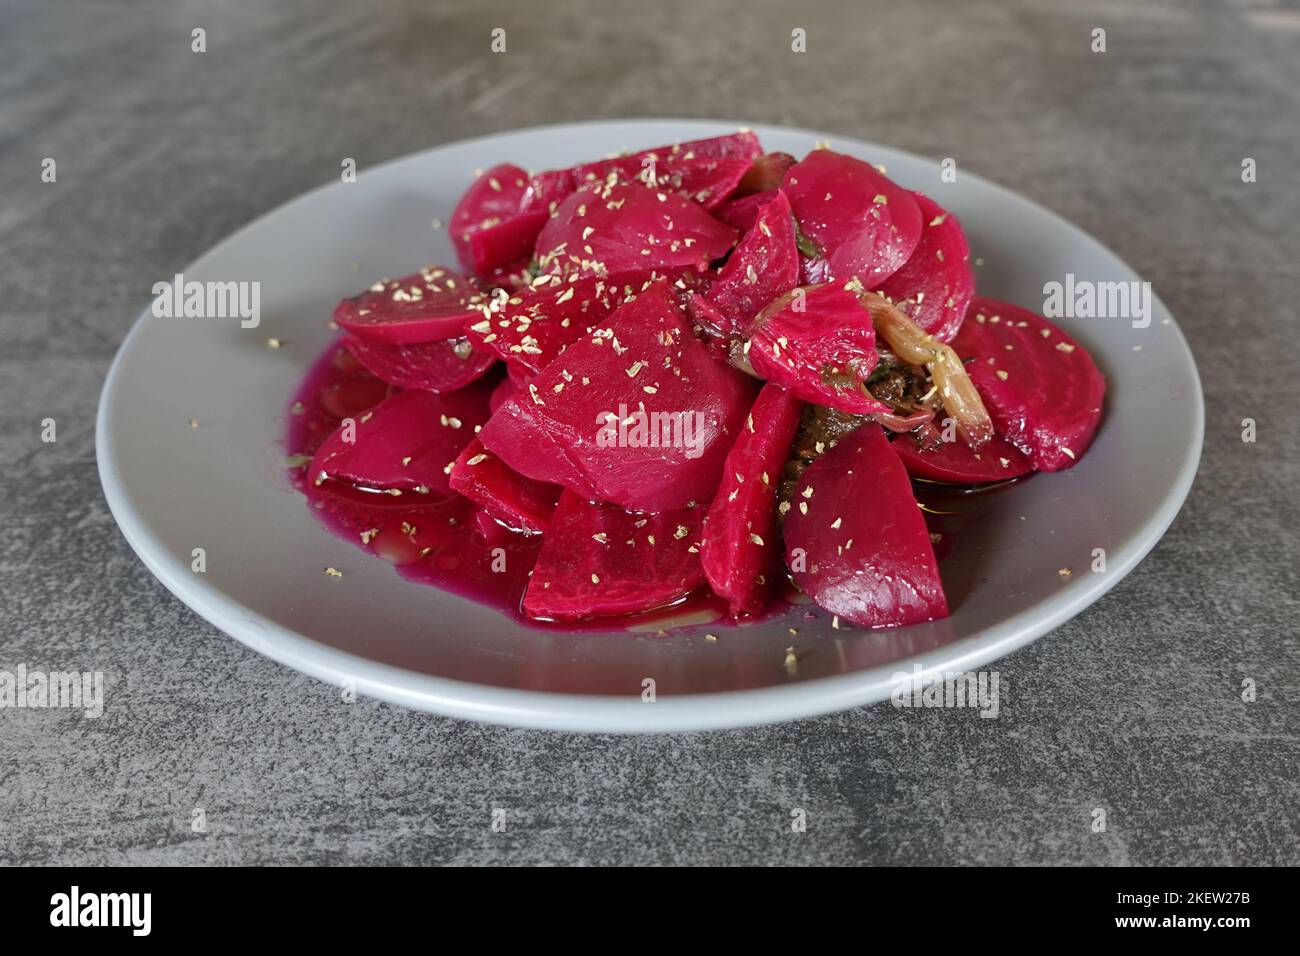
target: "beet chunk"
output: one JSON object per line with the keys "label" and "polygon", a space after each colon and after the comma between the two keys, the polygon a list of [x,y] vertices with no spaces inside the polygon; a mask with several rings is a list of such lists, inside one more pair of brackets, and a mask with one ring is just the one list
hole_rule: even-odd
{"label": "beet chunk", "polygon": [[639,290],[649,276],[648,272],[606,279],[587,277],[568,282],[555,275],[539,277],[528,289],[493,301],[465,327],[470,338],[498,355],[513,369],[529,374],[537,373],[557,356],[572,342],[583,336],[597,324],[604,321],[623,300],[626,289]]}
{"label": "beet chunk", "polygon": [[785,388],[806,401],[854,414],[867,414],[888,411],[888,407],[870,395],[862,384],[878,363],[875,332],[870,313],[861,306],[857,294],[834,283],[794,290],[776,299],[760,313],[753,323],[747,357],[756,374]]}
{"label": "beet chunk", "polygon": [[451,491],[447,470],[462,449],[474,436],[475,428],[487,420],[490,389],[481,384],[444,396],[429,391],[407,390],[390,397],[350,424],[346,421],[319,447],[307,473],[317,484],[328,478],[366,489],[422,495],[436,492],[448,495]]}
{"label": "beet chunk", "polygon": [[462,267],[481,277],[528,254],[547,218],[547,209],[540,202],[526,210],[522,208],[529,186],[529,175],[517,166],[502,164],[490,169],[475,179],[453,212],[448,227]]}
{"label": "beet chunk", "polygon": [[370,341],[354,335],[344,337],[344,344],[361,365],[384,381],[405,388],[422,389],[439,392],[450,392],[462,388],[485,374],[495,363],[496,357],[490,350],[474,346],[466,337],[405,345],[395,345]]}
{"label": "beet chunk", "polygon": [[939,442],[938,447],[921,449],[911,435],[901,435],[892,442],[891,446],[898,455],[910,475],[931,480],[956,484],[978,484],[1005,480],[1021,476],[1033,470],[1031,461],[1008,442],[995,436],[975,450],[960,439]]}
{"label": "beet chunk", "polygon": [[761,155],[761,146],[753,132],[744,131],[724,136],[657,147],[630,155],[615,157],[581,165],[573,170],[580,185],[594,181],[639,181],[660,190],[671,191],[708,209],[714,208],[734,192],[751,169],[752,160]]}
{"label": "beet chunk", "polygon": [[652,514],[630,513],[614,505],[589,501],[570,491],[565,491],[559,500],[523,600],[524,613],[531,619],[563,621],[632,613],[669,605],[689,595],[704,582],[699,557],[700,508]]}
{"label": "beet chunk", "polygon": [[449,478],[451,488],[478,504],[494,519],[512,529],[532,533],[540,533],[546,530],[562,489],[557,486],[528,478],[512,470],[490,452],[475,437],[462,451],[453,464]]}
{"label": "beet chunk", "polygon": [[711,501],[719,483],[723,461],[743,425],[755,388],[752,380],[713,358],[689,330],[681,309],[667,282],[660,280],[613,313],[602,328],[572,344],[513,397],[503,403],[479,436],[484,444],[515,470],[536,479],[563,485],[587,497],[646,511],[663,511]]}
{"label": "beet chunk", "polygon": [[861,160],[828,150],[815,150],[788,171],[781,187],[788,195],[802,233],[821,250],[809,264],[809,276],[813,282],[859,278],[869,289],[881,283],[904,265],[918,243],[922,229],[921,215],[913,196],[878,172],[874,166]]}
{"label": "beet chunk", "polygon": [[1008,303],[977,297],[971,304],[968,316],[952,344],[964,363],[989,412],[998,435],[1019,448],[1040,471],[1056,471],[1072,466],[1089,446],[1100,422],[1106,382],[1087,351],[1067,334],[1037,314]]}
{"label": "beet chunk", "polygon": [[793,288],[798,283],[800,264],[795,239],[795,227],[788,199],[779,190],[772,201],[760,209],[753,227],[747,232],[710,287],[707,296],[727,320],[722,331],[733,334],[743,334],[755,316],[774,299]]}
{"label": "beet chunk", "polygon": [[701,271],[731,249],[737,235],[734,230],[710,216],[702,207],[671,192],[662,192],[637,183],[588,184],[562,201],[537,239],[537,257],[543,272],[588,275],[602,277],[639,270],[689,268]]}
{"label": "beet chunk", "polygon": [[904,468],[879,426],[869,423],[848,434],[813,462],[797,482],[785,524],[786,562],[799,586],[821,607],[854,624],[871,628],[904,625],[946,617],[949,613],[927,528]]}
{"label": "beet chunk", "polygon": [[950,341],[962,323],[975,290],[975,278],[969,263],[969,248],[960,224],[956,218],[923,194],[914,191],[913,195],[921,213],[923,225],[920,239],[913,253],[901,269],[878,286],[877,291],[893,300],[898,308],[926,332],[943,342]]}
{"label": "beet chunk", "polygon": [[409,344],[444,340],[462,335],[465,321],[487,298],[469,279],[457,272],[435,265],[397,280],[386,279],[376,283],[358,296],[342,300],[334,310],[333,321],[343,329],[365,340],[390,344]]}
{"label": "beet chunk", "polygon": [[800,424],[803,403],[779,386],[768,384],[764,386],[749,414],[746,426],[726,459],[721,485],[706,518],[701,556],[704,572],[715,593],[729,601],[732,616],[739,618],[762,613],[776,580],[780,565],[777,524],[776,493],[793,438]]}

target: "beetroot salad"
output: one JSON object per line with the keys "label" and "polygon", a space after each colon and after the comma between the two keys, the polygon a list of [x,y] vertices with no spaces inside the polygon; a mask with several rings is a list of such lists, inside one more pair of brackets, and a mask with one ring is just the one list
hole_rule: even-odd
{"label": "beetroot salad", "polygon": [[1032,310],[978,296],[959,220],[930,197],[901,187],[864,159],[819,148],[802,158],[765,151],[754,133],[739,132],[533,174],[508,162],[475,175],[448,223],[458,261],[379,281],[338,304],[331,321],[342,333],[301,384],[290,415],[289,448],[296,483],[323,521],[408,575],[541,624],[606,627],[696,609],[744,623],[797,604],[818,606],[844,623],[876,629],[933,620],[950,614],[938,563],[953,544],[917,503],[926,488],[979,489],[1073,466],[1085,454],[1101,419],[1105,381],[1083,346]]}

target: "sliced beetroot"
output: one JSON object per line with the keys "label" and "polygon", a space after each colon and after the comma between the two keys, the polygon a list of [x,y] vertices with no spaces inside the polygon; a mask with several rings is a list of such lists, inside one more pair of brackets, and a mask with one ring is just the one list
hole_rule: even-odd
{"label": "sliced beetroot", "polygon": [[[653,187],[658,190],[670,192],[697,203],[706,209],[712,209],[724,202],[735,190],[750,167],[749,161],[744,159],[699,158],[688,160],[679,160],[641,167],[630,156],[606,161],[604,174],[597,176],[589,176],[588,181],[608,183],[616,182],[639,183],[650,188],[652,184],[651,175],[653,171]],[[587,167],[593,171],[598,167]]]}
{"label": "sliced beetroot", "polygon": [[476,346],[466,337],[406,345],[394,345],[366,340],[354,335],[346,335],[343,342],[352,355],[369,371],[384,381],[400,387],[445,392],[455,391],[482,377],[496,361],[496,355],[488,349]]}
{"label": "sliced beetroot", "polygon": [[760,210],[775,198],[778,190],[772,189],[727,200],[711,211],[714,217],[741,233],[747,232],[755,224]]}
{"label": "sliced beetroot", "polygon": [[525,614],[532,619],[566,621],[638,612],[668,605],[688,596],[704,582],[699,557],[700,508],[653,514],[635,514],[609,504],[589,502],[571,491],[564,492],[554,513],[522,602]]}
{"label": "sliced beetroot", "polygon": [[876,290],[887,296],[922,329],[944,342],[950,341],[962,323],[975,290],[975,278],[969,262],[969,246],[957,219],[922,193],[913,192],[924,225],[917,246],[903,267],[878,286]]}
{"label": "sliced beetroot", "polygon": [[573,342],[606,318],[622,301],[629,282],[638,290],[650,274],[643,272],[631,277],[598,278],[586,277],[564,282],[559,276],[539,277],[528,289],[491,303],[465,327],[471,338],[506,361],[507,365],[530,374],[541,370]]}
{"label": "sliced beetroot", "polygon": [[520,211],[526,213],[541,211],[549,215],[557,205],[577,188],[577,178],[573,169],[566,168],[541,172],[532,177],[521,200]]}
{"label": "sliced beetroot", "polygon": [[537,256],[543,272],[604,276],[641,270],[687,268],[703,271],[711,261],[727,253],[737,238],[734,230],[710,216],[702,207],[673,193],[656,190],[637,183],[617,183],[613,185],[588,185],[563,200],[538,237]]}
{"label": "sliced beetroot", "polygon": [[608,158],[576,167],[574,173],[579,184],[617,180],[639,180],[649,187],[650,169],[654,172],[656,188],[675,192],[708,208],[715,206],[733,192],[750,169],[753,160],[761,155],[761,146],[753,132],[743,131],[735,134],[662,146],[628,155]]}
{"label": "sliced beetroot", "polygon": [[526,389],[504,403],[480,433],[481,441],[514,469],[535,479],[563,485],[589,498],[608,501],[638,510],[663,511],[711,501],[718,484],[724,459],[743,424],[755,390],[751,379],[713,358],[688,328],[679,304],[666,281],[658,281],[612,314],[602,328],[568,346],[563,355],[540,371]]}
{"label": "sliced beetroot", "polygon": [[761,209],[753,228],[747,232],[711,285],[706,297],[720,310],[725,320],[724,332],[740,335],[744,333],[755,316],[774,299],[798,285],[800,262],[795,236],[795,227],[788,199],[779,190],[772,201]]}
{"label": "sliced beetroot", "polygon": [[776,493],[801,417],[803,403],[780,386],[765,384],[751,410],[745,427],[725,460],[722,481],[705,520],[701,559],[704,572],[714,592],[728,600],[733,617],[758,615],[764,608],[777,578],[780,562],[778,541]]}
{"label": "sliced beetroot", "polygon": [[453,212],[449,224],[451,237],[461,263],[466,270],[480,276],[513,262],[528,253],[547,218],[547,208],[533,207],[526,211],[521,209],[529,184],[528,174],[517,166],[502,164],[487,171],[475,179]]}
{"label": "sliced beetroot", "polygon": [[441,340],[461,336],[466,319],[486,297],[467,277],[440,266],[429,266],[417,273],[398,279],[378,282],[356,297],[342,300],[334,310],[333,321],[343,329],[363,339],[391,344],[407,344]]}
{"label": "sliced beetroot", "polygon": [[390,397],[350,424],[347,420],[320,446],[307,473],[317,484],[328,477],[360,488],[398,493],[451,493],[447,469],[488,417],[489,388],[477,385],[448,395],[409,389]]}
{"label": "sliced beetroot", "polygon": [[878,425],[865,424],[842,438],[808,467],[796,484],[784,527],[787,564],[800,588],[821,607],[847,621],[865,627],[899,626],[946,617],[949,613],[925,521],[915,499],[906,471]]}
{"label": "sliced beetroot", "polygon": [[909,474],[920,478],[955,484],[978,484],[1006,480],[1021,476],[1033,470],[1031,461],[1008,442],[995,436],[975,450],[962,440],[940,441],[930,447],[921,447],[912,435],[906,434],[895,438],[891,446],[902,461]]}
{"label": "sliced beetroot", "polygon": [[1063,331],[1039,315],[1009,303],[978,297],[971,302],[969,314],[951,345],[965,362],[968,374],[981,395],[998,435],[1012,443],[1029,457],[1037,470],[1054,471],[1070,467],[1085,453],[1099,425],[1106,383],[1087,351]]}
{"label": "sliced beetroot", "polygon": [[835,283],[793,290],[776,299],[760,313],[751,326],[747,357],[757,375],[784,387],[803,400],[853,414],[869,414],[889,411],[888,407],[870,395],[863,384],[877,363],[875,332],[870,313],[862,307],[856,294]]}
{"label": "sliced beetroot", "polygon": [[737,195],[742,196],[753,193],[769,192],[779,188],[788,170],[796,164],[796,159],[792,154],[781,152],[766,153],[754,159],[750,167],[738,185]]}
{"label": "sliced beetroot", "polygon": [[561,490],[558,486],[527,478],[510,468],[474,438],[461,452],[452,466],[449,479],[451,489],[463,495],[482,507],[493,518],[512,529],[532,533],[540,533],[546,530]]}
{"label": "sliced beetroot", "polygon": [[870,163],[825,149],[815,150],[788,171],[781,186],[789,198],[803,235],[817,246],[819,253],[809,264],[809,274],[816,281],[859,279],[869,288],[877,286],[904,265],[919,241],[922,225],[920,210],[911,194],[882,175]]}

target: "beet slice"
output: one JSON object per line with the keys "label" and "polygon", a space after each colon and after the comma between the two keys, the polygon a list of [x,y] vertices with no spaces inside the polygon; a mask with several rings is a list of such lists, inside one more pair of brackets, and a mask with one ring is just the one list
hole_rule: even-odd
{"label": "beet slice", "polygon": [[1025,452],[1037,470],[1054,471],[1070,467],[1086,452],[1100,422],[1106,382],[1087,351],[1070,336],[1038,314],[1005,302],[978,297],[972,301],[968,316],[951,345],[965,362],[968,374],[981,395],[998,435]]}
{"label": "beet slice", "polygon": [[712,210],[713,215],[722,222],[743,234],[753,227],[758,217],[759,211],[776,197],[778,190],[774,189],[727,200]]}
{"label": "beet slice", "polygon": [[328,477],[361,488],[390,492],[451,493],[447,470],[464,446],[474,437],[475,429],[487,420],[489,388],[479,385],[443,396],[429,391],[407,390],[390,397],[357,419],[351,427],[346,421],[319,447],[307,473],[317,484]]}
{"label": "beet slice", "polygon": [[903,267],[919,241],[922,225],[920,210],[911,194],[885,177],[870,164],[850,156],[823,149],[815,150],[788,171],[781,186],[788,196],[803,235],[816,244],[820,252],[807,267],[813,281],[860,279],[870,289]]}
{"label": "beet slice", "polygon": [[563,485],[585,496],[644,511],[664,511],[710,501],[717,489],[725,456],[743,426],[755,389],[753,380],[713,358],[688,329],[681,308],[666,281],[660,279],[610,316],[604,327],[574,343],[495,413],[480,435],[482,442],[514,469],[535,479]]}
{"label": "beet slice", "polygon": [[532,177],[521,200],[520,211],[524,213],[542,211],[549,215],[559,203],[577,188],[577,178],[572,168],[543,171]]}
{"label": "beet slice", "polygon": [[722,482],[705,521],[701,557],[704,572],[714,592],[729,601],[731,614],[738,619],[762,613],[777,578],[780,563],[777,526],[776,493],[802,413],[803,403],[784,389],[770,383],[764,386],[749,414],[746,426],[725,460]]}
{"label": "beet slice", "polygon": [[589,502],[571,491],[565,491],[559,500],[523,599],[524,612],[531,619],[566,621],[638,612],[668,605],[686,597],[704,582],[699,557],[700,508],[652,514],[631,513],[610,504]]}
{"label": "beet slice", "polygon": [[574,173],[579,183],[637,180],[649,187],[648,170],[653,167],[655,188],[674,192],[709,209],[718,205],[734,192],[751,168],[753,160],[761,155],[761,146],[753,132],[743,131],[736,134],[657,147],[629,155],[609,158],[575,167]]}
{"label": "beet slice", "polygon": [[347,331],[363,339],[391,344],[406,344],[435,341],[462,336],[465,321],[487,297],[466,276],[439,266],[429,266],[417,273],[398,279],[378,282],[356,297],[342,300],[334,310],[333,321]]}
{"label": "beet slice", "polygon": [[491,303],[465,328],[473,340],[502,358],[509,366],[530,374],[540,371],[573,342],[605,319],[623,300],[626,288],[640,289],[648,277],[647,271],[630,276],[619,276],[611,279],[588,277],[566,282],[558,276],[539,277],[529,289]]}
{"label": "beet slice", "polygon": [[720,271],[706,295],[725,318],[724,333],[743,334],[755,316],[774,299],[798,285],[800,263],[795,234],[795,226],[788,199],[779,190],[772,201],[760,209],[754,227],[748,231]]}
{"label": "beet slice", "polygon": [[872,397],[862,385],[878,361],[874,326],[869,312],[861,306],[857,294],[834,283],[787,292],[767,306],[754,321],[746,355],[757,375],[778,384],[810,403],[828,406],[854,415],[888,411],[888,406]]}
{"label": "beet slice", "polygon": [[463,268],[477,275],[485,275],[526,255],[532,247],[547,217],[547,208],[535,206],[524,212],[521,208],[529,187],[529,175],[522,169],[509,163],[491,168],[475,179],[452,213],[449,225],[452,240]]}
{"label": "beet slice", "polygon": [[1021,476],[1033,470],[1032,462],[1010,443],[995,436],[975,450],[961,440],[941,441],[933,448],[921,448],[911,435],[901,435],[890,443],[909,473],[916,477],[955,484],[978,484],[1006,480]]}
{"label": "beet slice", "polygon": [[710,216],[702,207],[675,194],[651,189],[639,184],[618,183],[613,185],[588,185],[566,198],[543,228],[537,242],[537,257],[543,272],[603,276],[655,269],[690,268],[700,271],[729,251],[736,239],[735,231]]}
{"label": "beet slice", "polygon": [[870,628],[903,625],[946,617],[949,613],[926,525],[903,465],[878,426],[867,423],[842,438],[808,467],[795,486],[784,527],[787,564],[799,586],[821,607],[854,624]]}
{"label": "beet slice", "polygon": [[943,342],[950,341],[962,323],[975,290],[975,278],[969,263],[969,247],[957,218],[922,193],[912,192],[924,224],[917,246],[903,267],[877,287],[877,291],[888,297],[921,328]]}
{"label": "beet slice", "polygon": [[492,518],[512,529],[532,533],[540,533],[546,530],[562,489],[558,486],[533,480],[517,473],[484,447],[475,437],[461,452],[453,464],[449,477],[450,488],[480,505]]}
{"label": "beet slice", "polygon": [[484,375],[496,361],[496,355],[488,349],[477,347],[466,337],[406,345],[395,345],[365,340],[353,334],[344,337],[344,345],[360,364],[382,380],[401,387],[439,392],[450,392],[462,388]]}

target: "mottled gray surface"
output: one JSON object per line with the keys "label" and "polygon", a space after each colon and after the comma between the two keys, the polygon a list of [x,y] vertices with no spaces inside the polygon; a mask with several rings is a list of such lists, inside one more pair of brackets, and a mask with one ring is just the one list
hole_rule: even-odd
{"label": "mottled gray surface", "polygon": [[[694,3],[563,4],[131,2],[0,0],[0,461],[0,666],[103,669],[110,680],[108,713],[96,722],[65,711],[0,710],[0,863],[526,862],[530,863],[1298,863],[1300,731],[1297,631],[1297,287],[1299,283],[1300,12],[1293,3],[858,3]],[[732,117],[825,129],[947,157],[1046,204],[1098,236],[1151,281],[1182,323],[1202,368],[1208,414],[1202,470],[1182,516],[1140,569],[1081,617],[997,666],[1007,686],[999,719],[878,707],[773,728],[669,738],[582,737],[481,727],[361,702],[259,657],[198,619],[151,578],[117,531],[98,490],[92,434],[98,392],[109,362],[156,279],[170,275],[245,221],[336,175],[343,155],[370,164],[456,138],[549,121],[659,114]],[[508,54],[488,54],[489,30],[507,28]],[[808,30],[808,54],[790,54],[790,29]],[[1089,52],[1091,28],[1107,28],[1108,53]],[[58,183],[39,182],[44,156],[58,159]],[[39,442],[42,418],[58,420],[57,444]],[[1259,182],[1241,183],[1242,157],[1258,160]],[[189,51],[193,27],[207,28],[208,53]],[[791,833],[791,808],[807,809],[807,833]],[[1258,443],[1240,441],[1242,418],[1257,419]],[[1091,833],[1092,808],[1107,808],[1107,832]],[[492,807],[507,809],[505,833],[490,830]],[[1242,679],[1257,681],[1258,701],[1240,700]],[[207,833],[190,831],[194,807],[206,811]]]}

